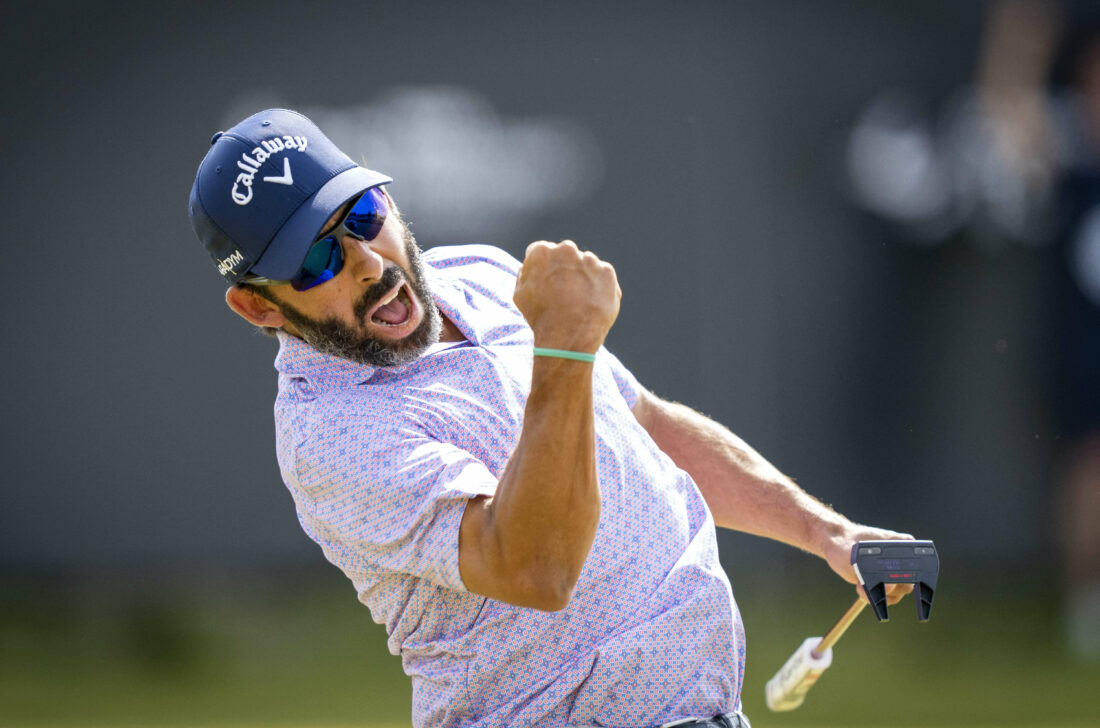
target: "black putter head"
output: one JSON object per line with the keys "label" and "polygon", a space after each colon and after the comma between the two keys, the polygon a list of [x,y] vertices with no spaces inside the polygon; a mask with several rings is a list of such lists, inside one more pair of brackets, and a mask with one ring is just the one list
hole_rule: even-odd
{"label": "black putter head", "polygon": [[928,621],[939,570],[938,555],[932,540],[875,540],[858,542],[852,547],[851,562],[862,587],[879,621],[885,621],[889,619],[884,585],[894,583],[911,583],[915,585],[914,593],[919,621]]}

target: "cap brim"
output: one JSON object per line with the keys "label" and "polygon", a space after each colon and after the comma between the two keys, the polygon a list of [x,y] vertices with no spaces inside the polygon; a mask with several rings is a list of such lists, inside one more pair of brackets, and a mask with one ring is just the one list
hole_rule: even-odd
{"label": "cap brim", "polygon": [[356,195],[371,187],[391,183],[392,179],[375,171],[357,166],[344,171],[331,179],[319,190],[302,204],[277,233],[263,254],[249,270],[253,274],[275,280],[288,280],[298,272],[315,238],[321,231],[325,223],[339,207]]}

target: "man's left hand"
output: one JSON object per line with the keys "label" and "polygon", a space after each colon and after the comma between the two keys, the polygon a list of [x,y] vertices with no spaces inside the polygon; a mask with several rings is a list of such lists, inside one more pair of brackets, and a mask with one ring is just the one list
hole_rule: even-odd
{"label": "man's left hand", "polygon": [[[866,540],[914,540],[913,535],[856,524],[851,524],[840,533],[830,538],[825,545],[824,550],[826,561],[833,570],[847,582],[857,584],[856,589],[859,598],[867,602],[863,589],[858,586],[858,581],[851,563],[851,550],[856,542]],[[914,584],[886,584],[887,605],[894,605],[914,589]]]}

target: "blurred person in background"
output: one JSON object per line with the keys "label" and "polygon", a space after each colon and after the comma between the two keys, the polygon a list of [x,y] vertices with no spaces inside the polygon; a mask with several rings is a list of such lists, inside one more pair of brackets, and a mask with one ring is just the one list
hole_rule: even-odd
{"label": "blurred person in background", "polygon": [[866,109],[853,130],[847,150],[848,173],[855,200],[868,211],[900,225],[909,241],[928,246],[963,240],[994,254],[1012,245],[1051,246],[1056,257],[1049,337],[1053,352],[1046,389],[1054,407],[1056,447],[1054,469],[1055,546],[1060,558],[1066,647],[1081,660],[1100,661],[1100,11],[1032,0],[1006,0],[990,4],[974,87],[956,92],[937,121],[931,122],[920,112],[921,103],[896,91],[883,94]]}
{"label": "blurred person in background", "polygon": [[1060,517],[1067,603],[1066,620],[1067,638],[1076,655],[1100,663],[1100,16],[1093,16],[1089,21],[1073,28],[1066,54],[1066,92],[1057,108],[1060,136],[1065,146],[1059,211],[1059,320],[1059,409],[1064,441],[1059,464],[1061,490]]}

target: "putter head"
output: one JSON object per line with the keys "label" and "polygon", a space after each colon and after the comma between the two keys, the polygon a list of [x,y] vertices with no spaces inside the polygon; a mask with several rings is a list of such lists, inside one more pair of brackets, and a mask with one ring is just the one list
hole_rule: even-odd
{"label": "putter head", "polygon": [[938,554],[932,540],[874,540],[857,542],[851,550],[851,562],[860,583],[879,621],[885,621],[889,619],[884,585],[894,583],[911,583],[915,585],[914,593],[919,621],[928,621],[939,570]]}

